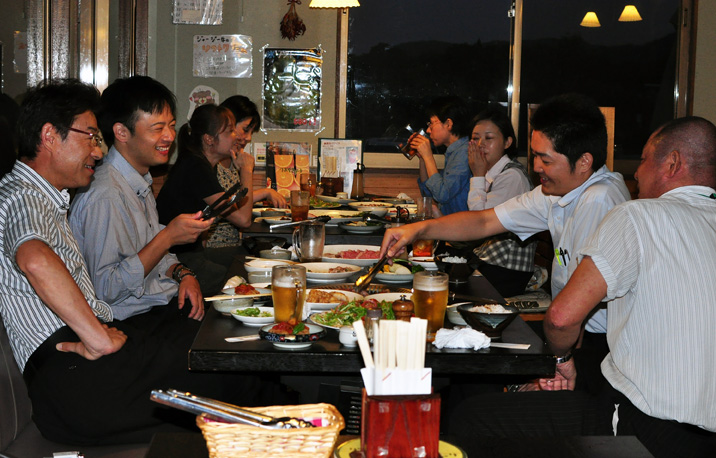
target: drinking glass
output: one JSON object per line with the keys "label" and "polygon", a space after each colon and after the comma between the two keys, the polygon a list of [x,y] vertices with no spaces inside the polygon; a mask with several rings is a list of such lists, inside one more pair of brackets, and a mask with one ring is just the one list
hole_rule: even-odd
{"label": "drinking glass", "polygon": [[297,256],[301,262],[320,262],[322,258],[325,241],[325,227],[323,222],[317,221],[311,221],[300,224],[293,232],[293,244]]}
{"label": "drinking glass", "polygon": [[306,191],[297,191],[293,190],[295,191],[291,191],[291,217],[293,222],[302,221],[306,220],[308,218],[308,214],[310,203],[310,193]]}
{"label": "drinking glass", "polygon": [[434,341],[436,332],[443,327],[445,314],[448,300],[448,287],[449,277],[446,273],[435,271],[423,271],[415,274],[413,281],[413,293],[412,300],[414,304],[415,316],[428,320],[427,340],[431,342]]}
{"label": "drinking glass", "polygon": [[316,191],[317,183],[316,174],[314,173],[304,172],[299,175],[300,189],[302,191],[308,191],[312,197],[316,195]]}
{"label": "drinking glass", "polygon": [[298,265],[277,265],[272,267],[272,295],[274,311],[274,321],[278,323],[283,322],[295,321],[297,323],[303,319],[303,311],[306,295],[306,268]]}
{"label": "drinking glass", "polygon": [[[401,145],[399,148],[400,151],[407,159],[412,160],[418,152],[410,147],[410,141],[415,133],[411,125],[409,124],[404,128],[410,135],[405,144]],[[426,133],[422,128],[416,135],[421,135],[427,137]]]}

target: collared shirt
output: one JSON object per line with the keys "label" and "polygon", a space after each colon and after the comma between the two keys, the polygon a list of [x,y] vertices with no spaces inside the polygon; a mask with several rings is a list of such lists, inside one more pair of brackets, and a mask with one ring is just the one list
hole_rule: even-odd
{"label": "collared shirt", "polygon": [[[525,168],[517,161],[512,161],[507,155],[503,155],[488,171],[484,177],[471,177],[470,182],[470,188],[468,200],[469,209],[474,211],[492,208],[514,197],[529,191],[532,187]],[[487,238],[481,245],[473,250],[480,260],[488,264],[514,270],[526,272],[534,271],[534,260],[536,248],[536,242],[520,243],[516,236],[508,232]]]}
{"label": "collared shirt", "polygon": [[178,261],[175,255],[166,254],[146,276],[138,254],[165,226],[159,224],[155,200],[151,190],[152,179],[149,173],[142,177],[113,146],[103,162],[97,169],[91,185],[78,193],[73,201],[70,213],[70,224],[86,261],[99,298],[108,302],[112,307],[115,318],[121,320],[148,311],[151,307],[165,305],[179,292],[177,283],[165,275],[169,268]]}
{"label": "collared shirt", "polygon": [[431,176],[424,182],[418,179],[418,184],[423,196],[432,197],[438,204],[440,211],[444,215],[468,210],[467,201],[471,173],[468,162],[468,137],[463,137],[452,143],[447,149],[445,155],[445,165],[443,170]]}
{"label": "collared shirt", "polygon": [[[595,172],[581,185],[563,196],[549,196],[542,193],[542,186],[538,186],[532,191],[517,197],[495,207],[496,215],[504,227],[524,240],[534,234],[549,229],[555,251],[555,255],[552,266],[552,276],[551,287],[554,298],[564,287],[577,266],[577,253],[584,245],[586,240],[593,234],[604,217],[615,206],[630,199],[629,192],[621,174],[611,172],[604,166]],[[606,333],[606,310],[602,309],[596,312],[586,325],[588,331],[598,333]]]}
{"label": "collared shirt", "polygon": [[655,199],[640,199],[620,205],[610,212],[579,255],[590,256],[607,284],[608,316],[607,338],[610,352],[601,365],[603,373],[613,387],[624,394],[636,407],[649,416],[686,423],[716,432],[716,353],[713,334],[716,327],[716,285],[714,278],[716,266],[716,200],[708,197],[715,190],[705,186],[685,186],[670,191]]}
{"label": "collared shirt", "polygon": [[65,189],[61,193],[35,171],[24,163],[17,161],[11,172],[5,175],[0,182],[0,312],[6,328],[14,355],[19,367],[23,370],[29,357],[48,337],[65,324],[40,298],[16,263],[16,252],[22,244],[31,240],[38,240],[48,245],[62,260],[93,311],[101,320],[107,322],[113,320],[112,311],[107,304],[97,299],[83,259],[67,221],[67,211],[69,207],[69,195]]}

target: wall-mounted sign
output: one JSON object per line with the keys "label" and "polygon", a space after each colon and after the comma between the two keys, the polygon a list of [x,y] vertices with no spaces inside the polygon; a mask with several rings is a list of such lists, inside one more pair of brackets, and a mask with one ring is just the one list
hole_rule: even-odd
{"label": "wall-mounted sign", "polygon": [[193,76],[199,77],[251,78],[252,73],[252,40],[250,36],[235,34],[237,35],[195,35],[193,45]]}

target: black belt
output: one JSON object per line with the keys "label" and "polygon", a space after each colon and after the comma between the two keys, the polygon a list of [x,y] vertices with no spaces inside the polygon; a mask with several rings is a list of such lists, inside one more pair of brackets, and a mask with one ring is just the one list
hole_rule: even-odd
{"label": "black belt", "polygon": [[56,349],[56,345],[61,342],[80,342],[79,338],[73,330],[67,326],[63,326],[56,331],[51,335],[32,353],[25,366],[23,373],[23,377],[27,387],[29,388],[43,365],[51,358],[57,355],[60,352]]}

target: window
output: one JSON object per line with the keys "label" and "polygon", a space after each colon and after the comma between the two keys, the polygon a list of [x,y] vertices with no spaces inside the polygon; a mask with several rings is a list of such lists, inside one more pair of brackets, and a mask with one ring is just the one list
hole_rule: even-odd
{"label": "window", "polygon": [[[394,151],[396,136],[407,123],[421,127],[425,123],[424,108],[436,96],[451,94],[462,96],[475,112],[492,103],[508,103],[510,35],[511,19],[507,16],[513,1],[505,0],[478,2],[471,0],[452,0],[445,2],[383,0],[379,2],[366,2],[350,11],[346,137],[363,139],[365,151]],[[618,22],[626,0],[523,0],[520,96],[519,148],[526,154],[526,108],[528,103],[538,103],[553,95],[571,91],[589,94],[600,106],[616,106],[615,158],[637,158],[647,137],[657,126],[674,117],[675,95],[679,54],[681,0],[627,1],[636,5],[643,19],[639,22]],[[580,22],[587,11],[595,11],[601,23],[599,28],[581,28]]]}

